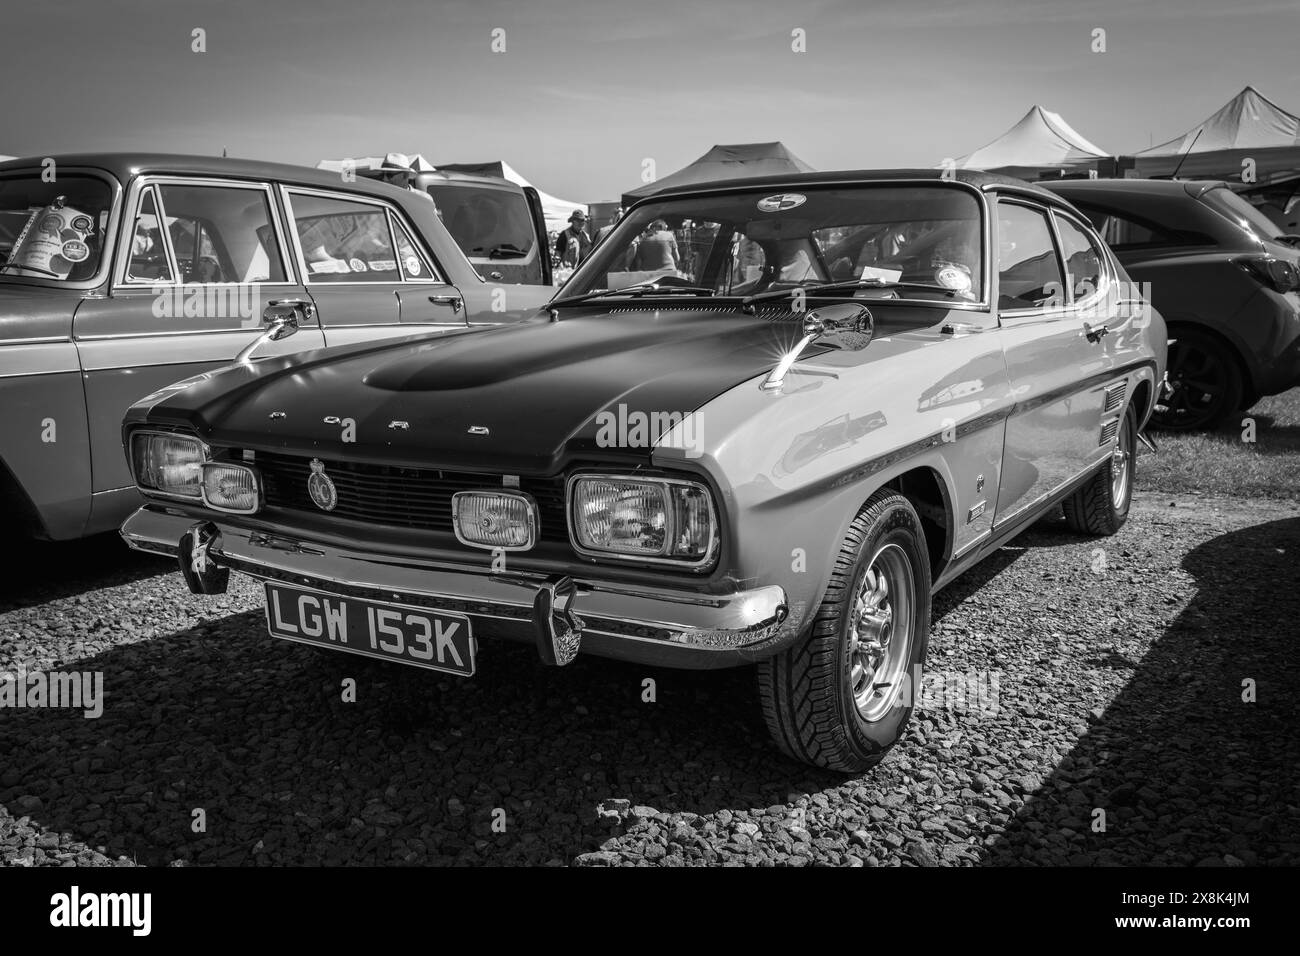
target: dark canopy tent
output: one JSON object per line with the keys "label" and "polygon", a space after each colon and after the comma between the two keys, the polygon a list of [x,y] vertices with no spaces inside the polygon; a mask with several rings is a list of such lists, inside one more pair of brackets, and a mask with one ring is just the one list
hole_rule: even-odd
{"label": "dark canopy tent", "polygon": [[684,185],[692,185],[723,180],[812,171],[813,168],[795,156],[780,142],[754,144],[716,145],[692,163],[670,175],[625,192],[621,198],[624,207],[666,188]]}
{"label": "dark canopy tent", "polygon": [[1251,86],[1247,87],[1212,115],[1180,136],[1127,157],[1140,178],[1170,178],[1176,173],[1180,179],[1219,179],[1241,184],[1246,160],[1254,161],[1256,181],[1262,183],[1292,175],[1300,168],[1300,118],[1281,108]]}

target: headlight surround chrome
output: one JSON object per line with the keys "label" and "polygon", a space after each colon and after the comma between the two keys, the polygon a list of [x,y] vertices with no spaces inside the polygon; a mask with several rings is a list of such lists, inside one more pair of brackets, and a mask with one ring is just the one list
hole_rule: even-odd
{"label": "headlight surround chrome", "polygon": [[230,462],[209,462],[203,463],[201,471],[201,490],[203,503],[214,510],[238,514],[251,514],[260,510],[262,503],[262,489],[259,472],[251,466]]}
{"label": "headlight surround chrome", "polygon": [[200,500],[202,496],[201,477],[202,466],[208,457],[208,448],[201,440],[183,433],[145,430],[131,433],[131,465],[136,484],[146,493],[190,500]]}
{"label": "headlight surround chrome", "polygon": [[566,506],[571,544],[578,553],[591,557],[611,558],[695,569],[703,568],[715,561],[719,540],[717,512],[709,486],[701,482],[684,479],[591,473],[573,475],[568,482]]}

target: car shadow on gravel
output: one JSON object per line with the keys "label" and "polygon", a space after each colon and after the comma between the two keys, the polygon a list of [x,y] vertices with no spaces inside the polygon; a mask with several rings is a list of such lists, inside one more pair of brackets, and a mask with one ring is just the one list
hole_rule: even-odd
{"label": "car shadow on gravel", "polygon": [[[89,720],[73,710],[8,710],[0,714],[0,745],[9,773],[0,772],[0,804],[66,839],[146,864],[196,863],[567,863],[613,834],[595,815],[600,800],[618,796],[668,812],[779,804],[794,790],[813,792],[844,781],[776,755],[767,739],[749,670],[698,672],[660,670],[583,657],[565,669],[545,668],[528,646],[493,642],[481,645],[478,675],[465,680],[271,640],[259,612],[248,612],[77,660],[78,671],[103,671],[106,701],[103,717]],[[356,682],[356,702],[343,702],[345,681]],[[195,810],[203,809],[207,832],[194,832]]]}
{"label": "car shadow on gravel", "polygon": [[172,560],[131,550],[116,533],[107,533],[74,541],[58,542],[0,539],[6,553],[19,559],[7,563],[0,584],[0,613],[19,608],[74,596],[102,588],[121,585],[176,570]]}
{"label": "car shadow on gravel", "polygon": [[[1137,663],[1100,647],[1088,666],[1121,668],[1132,672],[1122,691],[989,848],[982,861],[987,864],[1157,865],[1294,864],[1300,861],[1300,813],[1296,794],[1300,721],[1300,518],[1288,518],[1221,535],[1190,551],[1181,566],[1196,579],[1197,594]],[[1252,681],[1256,702],[1244,701]]]}
{"label": "car shadow on gravel", "polygon": [[[780,755],[767,738],[750,669],[696,672],[650,668],[584,657],[562,670],[542,666],[531,646],[484,641],[476,677],[466,680],[272,640],[260,611],[249,611],[77,660],[78,671],[103,671],[108,702],[99,720],[68,710],[8,710],[0,721],[0,750],[21,773],[0,774],[0,802],[47,830],[141,863],[296,864],[566,863],[601,846],[642,805],[659,813],[696,814],[784,805],[792,796],[874,784],[811,768]],[[1031,548],[1078,541],[1049,521],[956,581],[936,599],[935,618],[941,618]],[[596,807],[607,798],[627,799],[623,821],[599,820]],[[355,681],[355,702],[343,701],[348,681]],[[195,832],[197,810],[202,810],[206,830]]]}

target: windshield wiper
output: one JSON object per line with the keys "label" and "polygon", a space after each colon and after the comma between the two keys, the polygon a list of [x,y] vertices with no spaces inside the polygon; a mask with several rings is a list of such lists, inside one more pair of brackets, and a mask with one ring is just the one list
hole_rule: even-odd
{"label": "windshield wiper", "polygon": [[940,293],[950,298],[956,296],[954,291],[925,283],[887,280],[871,277],[863,277],[857,279],[819,282],[808,284],[801,284],[795,287],[758,293],[746,296],[741,302],[742,307],[747,307],[755,303],[791,297],[801,290],[808,294],[817,295],[823,292],[866,289],[917,288]]}
{"label": "windshield wiper", "polygon": [[490,259],[504,258],[518,258],[528,256],[528,251],[511,243],[503,243],[493,247],[487,254]]}
{"label": "windshield wiper", "polygon": [[638,297],[655,293],[669,294],[716,295],[716,290],[707,287],[680,285],[660,285],[657,279],[632,285],[616,290],[603,289],[550,301],[547,307],[552,308],[564,305],[570,305],[605,297],[622,296]]}

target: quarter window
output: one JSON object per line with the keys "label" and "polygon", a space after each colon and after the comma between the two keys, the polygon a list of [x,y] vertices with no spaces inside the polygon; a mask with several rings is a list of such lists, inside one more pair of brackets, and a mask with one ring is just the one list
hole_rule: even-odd
{"label": "quarter window", "polygon": [[1101,288],[1103,272],[1103,254],[1088,234],[1071,220],[1058,215],[1055,219],[1058,229],[1066,271],[1067,284],[1075,301],[1087,298]]}
{"label": "quarter window", "polygon": [[156,206],[155,189],[148,186],[142,194],[132,236],[127,277],[128,281],[139,281],[169,283],[174,280]]}
{"label": "quarter window", "polygon": [[999,202],[999,308],[1009,310],[1039,308],[1064,304],[1064,279],[1050,228],[1044,211],[1016,203]]}

